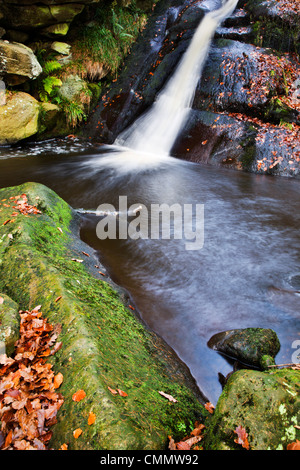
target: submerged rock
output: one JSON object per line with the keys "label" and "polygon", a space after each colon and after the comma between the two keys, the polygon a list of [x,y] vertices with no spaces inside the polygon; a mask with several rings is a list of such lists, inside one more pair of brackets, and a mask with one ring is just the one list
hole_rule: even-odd
{"label": "submerged rock", "polygon": [[[271,329],[257,328],[247,328],[245,329],[237,329],[225,331],[217,334],[211,337],[208,343],[209,347],[229,357],[234,358],[243,363],[253,366],[263,368],[267,367],[272,361],[280,350],[280,342],[275,332]],[[271,361],[266,358],[268,355]]]}

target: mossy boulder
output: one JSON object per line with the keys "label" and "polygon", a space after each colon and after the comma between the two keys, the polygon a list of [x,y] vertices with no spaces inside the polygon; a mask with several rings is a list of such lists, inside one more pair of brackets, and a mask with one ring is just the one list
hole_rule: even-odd
{"label": "mossy boulder", "polygon": [[0,354],[7,354],[8,357],[13,353],[14,349],[15,342],[19,339],[19,326],[20,322],[18,304],[5,294],[0,293]]}
{"label": "mossy boulder", "polygon": [[219,399],[215,410],[207,429],[205,440],[205,448],[211,450],[242,450],[242,446],[236,443],[237,435],[235,431],[238,426],[242,426],[247,431],[250,450],[285,450],[288,444],[300,439],[300,432],[299,428],[300,420],[300,370],[282,369],[273,371],[265,372],[250,370],[241,370],[233,374],[228,381]]}
{"label": "mossy boulder", "polygon": [[[0,190],[0,200],[6,199],[5,205],[1,201],[0,227],[0,291],[10,296],[18,305],[20,309],[30,309],[38,305],[51,324],[60,324],[62,347],[53,358],[54,370],[63,374],[64,380],[59,390],[64,397],[64,403],[58,414],[58,422],[53,428],[53,437],[49,446],[57,450],[63,443],[69,443],[69,449],[124,449],[165,449],[168,443],[168,435],[176,436],[184,427],[187,432],[192,428],[196,419],[201,420],[207,413],[201,402],[201,395],[187,369],[168,346],[158,337],[146,328],[128,305],[128,296],[98,271],[105,271],[91,249],[79,239],[80,217],[58,196],[44,185],[29,183]],[[37,206],[41,214],[12,216],[17,195],[26,194],[29,204]],[[82,388],[87,395],[81,402],[74,402],[71,395]],[[107,387],[125,391],[128,396],[113,395]],[[171,402],[159,394],[161,390],[177,399],[176,403]],[[87,421],[91,410],[96,416],[95,424],[89,426]],[[79,427],[83,431],[79,439],[74,438],[73,431]]]}
{"label": "mossy boulder", "polygon": [[269,356],[273,360],[280,349],[280,343],[276,333],[272,329],[256,328],[247,328],[245,329],[235,329],[222,332],[217,334],[209,339],[208,346],[217,351],[225,355],[236,359],[241,362],[252,366],[264,368],[268,364],[270,363],[265,356]]}
{"label": "mossy boulder", "polygon": [[38,130],[38,125],[40,109],[40,105],[38,101],[29,94],[22,92],[17,92],[15,93],[7,94],[6,99],[6,104],[0,107],[0,120],[1,124],[0,129],[0,145],[14,143],[32,136],[36,134]]}

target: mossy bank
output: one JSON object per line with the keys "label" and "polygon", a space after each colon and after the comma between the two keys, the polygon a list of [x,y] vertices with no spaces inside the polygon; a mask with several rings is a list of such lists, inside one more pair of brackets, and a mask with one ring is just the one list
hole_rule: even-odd
{"label": "mossy bank", "polygon": [[[147,329],[128,306],[127,296],[99,273],[98,260],[94,258],[92,250],[78,238],[80,220],[78,215],[50,189],[35,183],[29,183],[19,186],[0,190],[0,292],[7,295],[22,309],[31,309],[38,305],[52,324],[60,324],[62,347],[53,358],[55,371],[63,373],[64,380],[60,390],[64,397],[64,403],[59,413],[50,446],[58,450],[62,444],[68,443],[70,449],[164,449],[168,442],[168,435],[178,436],[179,431],[187,432],[193,428],[195,420],[202,420],[207,413],[188,370],[161,339]],[[25,215],[13,208],[17,196],[26,194],[29,204],[36,206],[41,213]],[[87,395],[81,402],[73,402],[72,395],[81,388]],[[162,391],[175,397],[178,402],[172,403],[157,392]],[[107,387],[125,391],[128,396],[113,395]],[[87,425],[90,411],[96,415],[96,422],[91,426]],[[77,440],[73,436],[73,430],[82,428],[82,434]],[[4,301],[1,307],[6,304],[7,297],[3,295]]]}

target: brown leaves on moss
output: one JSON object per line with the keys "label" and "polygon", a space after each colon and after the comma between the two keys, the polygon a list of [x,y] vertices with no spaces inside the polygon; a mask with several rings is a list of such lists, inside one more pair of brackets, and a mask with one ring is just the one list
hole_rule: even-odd
{"label": "brown leaves on moss", "polygon": [[31,311],[21,311],[20,337],[15,346],[15,353],[13,358],[7,357],[6,354],[0,355],[0,417],[1,421],[0,442],[0,449],[21,450],[44,450],[52,436],[51,426],[56,423],[56,415],[64,400],[61,394],[56,392],[63,380],[63,376],[59,373],[55,375],[51,364],[46,362],[46,358],[56,352],[61,346],[57,339],[60,329],[49,324],[46,319],[42,318],[42,313],[39,306]]}
{"label": "brown leaves on moss", "polygon": [[203,436],[202,435],[203,429],[205,429],[205,427],[202,423],[198,422],[195,422],[195,427],[192,431],[189,436],[187,436],[179,442],[175,442],[173,438],[169,435],[169,450],[203,450],[199,448],[198,443],[202,440]]}

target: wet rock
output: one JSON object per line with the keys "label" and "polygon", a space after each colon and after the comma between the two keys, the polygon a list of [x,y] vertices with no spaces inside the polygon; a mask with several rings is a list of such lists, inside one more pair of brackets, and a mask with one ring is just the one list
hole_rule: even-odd
{"label": "wet rock", "polygon": [[245,10],[250,13],[253,26],[253,41],[257,46],[270,47],[279,51],[292,52],[300,53],[300,42],[299,44],[300,32],[299,7],[292,3],[282,1],[268,0],[248,0],[245,4]]}
{"label": "wet rock", "polygon": [[36,4],[26,5],[28,4],[20,5],[14,5],[14,8],[10,5],[4,5],[0,6],[0,11],[3,13],[4,17],[2,21],[3,25],[11,29],[20,29],[25,32],[43,28],[61,23],[71,23],[76,16],[81,13],[85,5],[81,3],[71,3],[59,4],[43,5],[37,2]]}
{"label": "wet rock", "polygon": [[19,92],[6,96],[6,104],[0,107],[0,120],[1,124],[0,129],[0,145],[13,143],[25,139],[34,135],[38,132],[39,122],[38,124],[40,109],[40,103],[27,93],[22,92]]}
{"label": "wet rock", "polygon": [[271,364],[265,356],[269,356],[273,361],[280,348],[280,343],[276,334],[273,330],[261,328],[247,328],[245,329],[237,329],[225,331],[217,334],[210,338],[208,345],[211,348],[229,357],[234,358],[241,362],[252,366],[261,368]]}
{"label": "wet rock", "polygon": [[0,292],[0,354],[6,354],[9,356],[13,353],[14,349],[15,342],[19,339],[19,325],[20,321],[18,304],[14,302],[11,298],[4,294]]}
{"label": "wet rock", "polygon": [[28,47],[19,43],[11,43],[0,39],[0,75],[8,85],[17,85],[31,79],[37,78],[42,73],[42,68],[32,50]]}
{"label": "wet rock", "polygon": [[247,431],[250,450],[285,450],[288,444],[300,439],[299,421],[300,397],[299,380],[300,370],[283,369],[274,371],[265,372],[250,370],[241,370],[236,372],[229,378],[219,399],[208,428],[204,443],[207,450],[243,450],[243,446],[234,442],[238,435],[234,431],[240,425]]}

